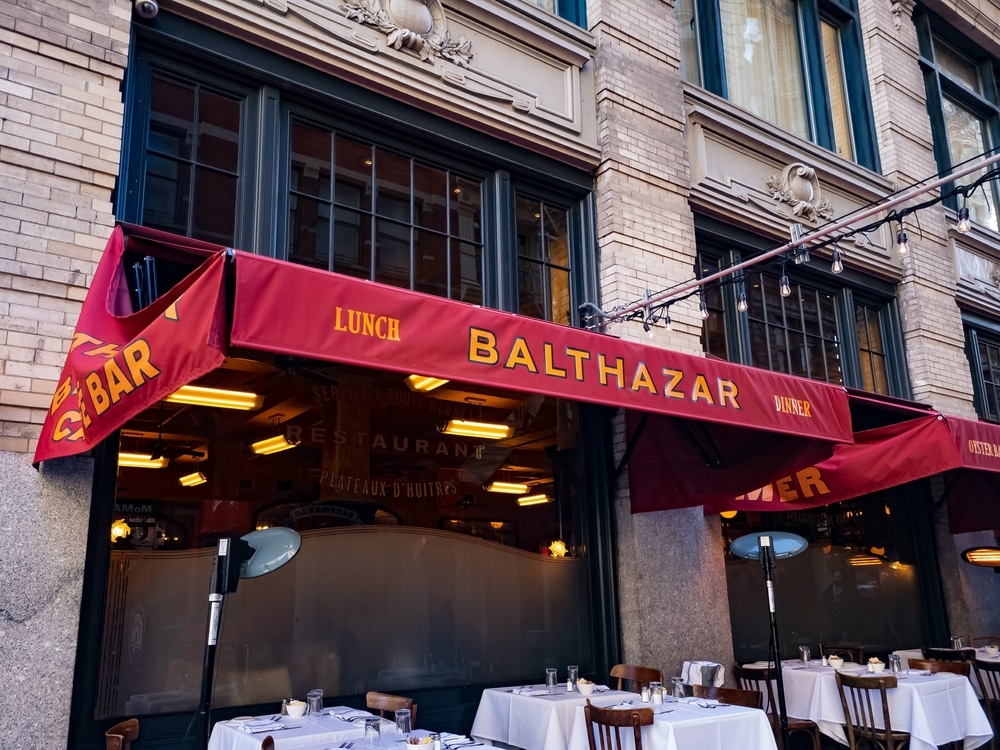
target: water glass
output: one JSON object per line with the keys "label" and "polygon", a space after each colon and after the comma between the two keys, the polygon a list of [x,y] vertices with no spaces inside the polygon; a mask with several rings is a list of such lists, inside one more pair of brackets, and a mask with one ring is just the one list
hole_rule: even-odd
{"label": "water glass", "polygon": [[557,668],[546,668],[546,684],[549,693],[554,693],[557,685]]}
{"label": "water glass", "polygon": [[800,646],[799,648],[803,664],[808,666],[811,658],[811,651],[809,646]]}
{"label": "water glass", "polygon": [[901,658],[898,654],[891,654],[889,657],[889,667],[891,672],[897,674],[902,673]]}
{"label": "water glass", "polygon": [[578,665],[569,665],[568,668],[567,687],[568,691],[575,690],[578,679]]}
{"label": "water glass", "polygon": [[307,705],[306,714],[312,717],[317,717],[322,713],[323,705],[323,689],[313,689],[308,692],[306,696]]}
{"label": "water glass", "polygon": [[408,741],[412,730],[411,721],[411,709],[399,709],[395,711],[396,737],[396,742],[404,742]]}
{"label": "water glass", "polygon": [[686,692],[682,677],[672,677],[673,692],[673,696],[679,700],[686,697]]}
{"label": "water glass", "polygon": [[375,750],[381,746],[381,718],[377,716],[364,717],[364,743],[367,749],[371,750]]}
{"label": "water glass", "polygon": [[963,636],[951,636],[951,647],[954,649],[961,649],[965,647],[964,638]]}

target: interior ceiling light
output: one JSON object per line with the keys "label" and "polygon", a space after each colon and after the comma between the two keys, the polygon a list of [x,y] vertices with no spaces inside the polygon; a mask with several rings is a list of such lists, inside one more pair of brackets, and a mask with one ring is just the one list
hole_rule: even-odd
{"label": "interior ceiling light", "polygon": [[181,486],[188,487],[198,486],[208,481],[204,473],[198,471],[187,475],[181,476],[178,480]]}
{"label": "interior ceiling light", "polygon": [[517,504],[520,506],[528,506],[540,504],[549,503],[553,501],[552,497],[544,493],[539,493],[541,494],[529,495],[517,498]]}
{"label": "interior ceiling light", "polygon": [[883,564],[883,560],[881,558],[871,555],[855,555],[847,559],[848,564],[855,567],[864,566],[874,566]]}
{"label": "interior ceiling light", "polygon": [[253,410],[260,409],[263,404],[263,396],[255,393],[249,392],[226,390],[200,386],[186,385],[166,397],[166,401],[176,403],[242,410]]}
{"label": "interior ceiling light", "polygon": [[169,459],[165,457],[151,458],[149,454],[144,454],[123,452],[118,455],[118,467],[163,469],[169,464]]}
{"label": "interior ceiling light", "polygon": [[483,486],[486,491],[499,493],[523,495],[527,493],[529,489],[529,485],[523,483],[500,481],[494,481]]}
{"label": "interior ceiling light", "polygon": [[267,455],[290,449],[299,445],[301,441],[290,439],[282,434],[253,443],[250,447],[253,452],[258,455]]}
{"label": "interior ceiling light", "polygon": [[131,532],[131,529],[124,519],[117,519],[112,523],[110,532],[111,536],[111,541],[114,542],[118,539],[128,537]]}
{"label": "interior ceiling light", "polygon": [[509,438],[513,433],[513,428],[505,424],[478,422],[460,419],[451,419],[441,431],[446,434],[497,440]]}
{"label": "interior ceiling light", "polygon": [[962,556],[968,563],[979,566],[986,567],[1000,568],[1000,547],[983,546],[971,548],[962,552]]}
{"label": "interior ceiling light", "polygon": [[408,388],[412,391],[425,393],[433,390],[449,382],[448,380],[429,376],[410,374],[404,381]]}
{"label": "interior ceiling light", "polygon": [[725,511],[721,511],[720,514],[721,517],[727,519],[732,519],[737,515],[738,511],[734,510],[727,510]]}

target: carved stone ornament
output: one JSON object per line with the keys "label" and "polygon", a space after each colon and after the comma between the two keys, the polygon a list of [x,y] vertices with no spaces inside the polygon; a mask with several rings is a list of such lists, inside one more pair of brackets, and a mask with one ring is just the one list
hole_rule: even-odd
{"label": "carved stone ornament", "polygon": [[445,16],[440,0],[346,0],[347,18],[374,27],[386,35],[387,43],[397,50],[405,49],[418,54],[423,62],[432,62],[435,55],[466,68],[472,59],[471,43],[463,37],[453,41],[447,28]]}
{"label": "carved stone ornament", "polygon": [[780,176],[776,175],[769,177],[766,184],[775,201],[789,205],[793,215],[807,222],[814,222],[818,220],[829,220],[833,215],[833,205],[822,196],[818,178],[813,168],[801,163],[792,163],[785,167]]}

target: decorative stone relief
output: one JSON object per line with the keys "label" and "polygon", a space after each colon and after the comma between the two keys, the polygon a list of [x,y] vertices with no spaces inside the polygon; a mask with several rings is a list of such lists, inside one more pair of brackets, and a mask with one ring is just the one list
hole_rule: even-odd
{"label": "decorative stone relief", "polygon": [[398,50],[405,49],[418,54],[422,61],[432,62],[435,55],[465,68],[469,65],[473,56],[470,42],[463,37],[455,40],[451,37],[440,0],[346,0],[347,18],[374,27],[384,34],[389,45]]}
{"label": "decorative stone relief", "polygon": [[902,25],[903,3],[901,0],[888,0],[891,14],[892,14],[894,27],[897,31],[901,31]]}
{"label": "decorative stone relief", "polygon": [[805,222],[815,223],[819,220],[830,220],[833,215],[833,205],[823,197],[815,169],[797,161],[785,167],[780,175],[771,176],[766,183],[775,201],[789,205],[793,215]]}

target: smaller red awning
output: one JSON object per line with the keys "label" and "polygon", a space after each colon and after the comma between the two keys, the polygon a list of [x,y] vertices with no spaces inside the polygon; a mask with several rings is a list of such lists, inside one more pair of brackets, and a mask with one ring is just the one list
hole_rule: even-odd
{"label": "smaller red awning", "polygon": [[[225,249],[178,238],[147,230],[140,235],[126,237],[121,225],[113,229],[83,305],[64,367],[42,429],[33,462],[82,453],[96,446],[132,417],[188,383],[218,367],[224,360],[225,328]],[[143,254],[152,248],[173,247],[206,259],[164,295],[137,313],[132,311],[122,260],[128,242],[128,250]]]}

